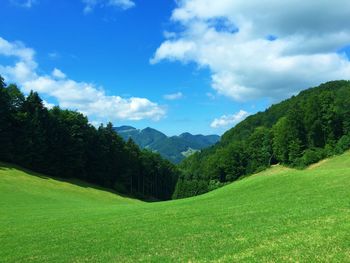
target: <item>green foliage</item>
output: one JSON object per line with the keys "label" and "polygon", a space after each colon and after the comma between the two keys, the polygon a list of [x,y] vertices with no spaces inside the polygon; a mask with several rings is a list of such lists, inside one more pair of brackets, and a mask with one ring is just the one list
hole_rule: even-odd
{"label": "green foliage", "polygon": [[344,152],[349,149],[350,149],[350,133],[346,135],[343,135],[337,143],[335,150],[336,154],[340,154]]}
{"label": "green foliage", "polygon": [[163,200],[170,199],[174,191],[179,172],[176,167],[156,154],[146,151],[141,151],[132,141],[124,142],[115,132],[110,122],[106,127],[102,125],[97,129],[90,125],[86,117],[76,111],[63,110],[58,107],[49,110],[45,108],[41,99],[36,92],[31,92],[26,98],[14,84],[6,86],[0,76],[0,160],[15,163],[25,167],[57,177],[81,179],[111,189],[116,189],[124,193],[146,199],[150,198]]}
{"label": "green foliage", "polygon": [[[220,143],[211,148],[191,156],[180,164],[182,171],[191,175],[196,175],[196,180],[206,181],[209,190],[213,188],[209,185],[212,180],[222,183],[235,181],[242,176],[248,175],[262,170],[273,164],[281,163],[295,167],[304,167],[318,161],[323,158],[341,153],[350,148],[348,135],[350,128],[350,81],[333,81],[311,89],[303,91],[299,95],[272,106],[264,112],[260,112],[251,116],[224,134]],[[177,190],[185,196],[190,196],[197,191],[193,189],[186,190],[191,183],[183,182],[176,188],[181,188],[181,185],[186,185],[186,189]],[[188,176],[182,180],[193,180],[193,176]]]}
{"label": "green foliage", "polygon": [[293,139],[290,135],[289,131],[290,127],[290,123],[289,123],[287,118],[286,117],[282,117],[273,127],[273,150],[275,155],[277,159],[285,163],[289,162],[289,144]]}
{"label": "green foliage", "polygon": [[11,139],[11,129],[12,129],[10,121],[11,115],[11,110],[10,99],[9,95],[6,90],[6,86],[2,77],[0,75],[0,159],[3,160],[7,161],[11,160],[12,156],[12,151],[13,145]]}
{"label": "green foliage", "polygon": [[315,163],[327,157],[327,154],[325,150],[321,148],[310,148],[312,149],[307,149],[299,162],[300,166],[307,166],[311,164]]}
{"label": "green foliage", "polygon": [[54,180],[43,175],[21,170],[16,167],[0,164],[0,220],[1,224],[0,239],[1,244],[0,255],[0,262],[179,262],[350,262],[349,243],[350,215],[349,210],[350,198],[349,194],[350,182],[350,152],[328,160],[306,170],[296,170],[278,166],[274,167],[254,176],[248,177],[201,196],[168,202],[147,203],[122,197],[81,181],[64,181]]}
{"label": "green foliage", "polygon": [[272,145],[273,135],[272,131],[264,127],[258,127],[247,140],[247,148],[246,150],[249,154],[248,158],[249,160],[247,167],[247,173],[252,173],[256,171],[260,171],[264,169],[270,165],[271,160],[273,156],[273,152]]}
{"label": "green foliage", "polygon": [[216,180],[210,180],[208,187],[208,191],[212,191],[224,186],[225,184],[220,182]]}

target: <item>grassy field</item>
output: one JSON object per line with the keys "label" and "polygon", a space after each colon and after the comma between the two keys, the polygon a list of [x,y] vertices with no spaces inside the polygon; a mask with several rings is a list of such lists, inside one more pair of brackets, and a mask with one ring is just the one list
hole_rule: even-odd
{"label": "grassy field", "polygon": [[324,161],[303,171],[299,171],[277,166],[266,171],[234,183],[218,190],[201,196],[182,200],[158,203],[146,203],[122,197],[106,191],[95,189],[91,186],[54,180],[37,174],[32,174],[17,168],[0,164],[0,262],[7,262],[194,262],[350,262],[350,152],[340,156]]}

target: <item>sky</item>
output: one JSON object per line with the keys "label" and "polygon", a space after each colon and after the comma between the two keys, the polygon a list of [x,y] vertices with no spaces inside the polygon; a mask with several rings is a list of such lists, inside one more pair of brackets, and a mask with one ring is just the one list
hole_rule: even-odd
{"label": "sky", "polygon": [[189,132],[196,134],[221,134],[252,114],[264,110],[271,105],[298,93],[302,90],[331,80],[350,79],[350,2],[346,0],[329,1],[325,0],[314,1],[296,0],[285,1],[275,0],[254,1],[242,0],[77,0],[0,0],[0,73],[8,83],[16,82],[26,95],[32,90],[37,91],[49,108],[54,105],[81,112],[89,117],[90,122],[97,127],[101,123],[112,122],[114,126],[129,125],[139,128],[153,127],[169,135],[174,135]]}

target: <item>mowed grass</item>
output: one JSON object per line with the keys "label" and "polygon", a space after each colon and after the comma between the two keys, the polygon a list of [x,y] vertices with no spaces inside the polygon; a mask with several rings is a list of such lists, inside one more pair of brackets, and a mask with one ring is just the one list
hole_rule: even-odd
{"label": "mowed grass", "polygon": [[300,171],[278,166],[201,196],[175,201],[156,203],[146,203],[122,197],[84,184],[80,186],[68,182],[58,181],[35,174],[30,174],[18,168],[0,165],[0,262],[197,262],[350,262],[350,152]]}

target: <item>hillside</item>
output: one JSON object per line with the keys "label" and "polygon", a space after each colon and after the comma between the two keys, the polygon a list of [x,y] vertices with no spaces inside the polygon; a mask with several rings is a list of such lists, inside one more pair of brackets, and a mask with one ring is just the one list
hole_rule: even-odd
{"label": "hillside", "polygon": [[81,185],[55,180],[8,165],[0,164],[0,242],[1,246],[0,257],[3,262],[132,262],[140,261],[153,262],[292,262],[350,262],[349,236],[348,232],[350,228],[350,152],[322,162],[302,171],[277,166],[204,195],[186,199],[159,203],[145,203],[121,197],[111,193],[96,189],[89,185]]}
{"label": "hillside", "polygon": [[136,196],[146,200],[152,199],[163,200],[171,200],[177,180],[179,172],[176,166],[163,158],[159,154],[146,150],[142,150],[132,141],[124,142],[122,138],[116,134],[111,123],[105,125],[101,124],[97,129],[90,123],[87,117],[77,111],[65,110],[57,106],[48,109],[38,93],[31,91],[27,96],[14,84],[7,85],[0,75],[0,161],[16,164],[26,168],[52,176],[61,177],[68,179],[77,179],[94,184],[132,196]]}
{"label": "hillside", "polygon": [[272,106],[265,111],[252,115],[224,134],[221,141],[213,147],[204,150],[189,157],[181,163],[182,175],[177,185],[174,196],[176,198],[186,197],[204,193],[236,180],[243,176],[257,172],[278,163],[293,167],[303,168],[324,158],[341,153],[350,148],[350,81],[333,81],[303,91],[299,94]]}
{"label": "hillside", "polygon": [[193,135],[189,133],[184,133],[178,136],[173,136],[169,137],[157,130],[148,127],[148,128],[141,130],[135,128],[130,126],[123,126],[119,127],[115,127],[114,129],[126,142],[130,137],[139,147],[149,149],[153,151],[157,152],[163,157],[174,163],[178,163],[190,155],[198,151],[211,146],[218,142],[220,140],[220,136],[216,135]]}

